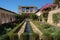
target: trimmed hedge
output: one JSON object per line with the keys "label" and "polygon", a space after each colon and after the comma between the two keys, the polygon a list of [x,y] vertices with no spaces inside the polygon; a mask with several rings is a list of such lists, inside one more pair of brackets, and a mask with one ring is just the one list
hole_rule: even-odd
{"label": "trimmed hedge", "polygon": [[43,40],[60,40],[60,28],[54,26],[49,24],[45,24],[45,23],[41,25],[40,24],[38,21],[32,21],[36,26],[39,30],[42,30],[40,31],[44,34],[42,36]]}
{"label": "trimmed hedge", "polygon": [[22,26],[25,21],[24,21],[21,23],[9,32],[5,34],[0,37],[0,40],[4,40],[8,38],[11,39],[12,35],[13,36],[17,34],[15,33],[18,28]]}

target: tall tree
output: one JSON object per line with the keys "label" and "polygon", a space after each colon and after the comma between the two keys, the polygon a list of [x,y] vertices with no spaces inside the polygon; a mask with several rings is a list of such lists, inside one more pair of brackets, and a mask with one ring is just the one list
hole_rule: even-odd
{"label": "tall tree", "polygon": [[35,20],[39,17],[35,14],[30,14],[30,18],[34,20]]}
{"label": "tall tree", "polygon": [[60,2],[59,4],[60,0],[54,0],[54,3],[58,5],[59,6],[60,6]]}

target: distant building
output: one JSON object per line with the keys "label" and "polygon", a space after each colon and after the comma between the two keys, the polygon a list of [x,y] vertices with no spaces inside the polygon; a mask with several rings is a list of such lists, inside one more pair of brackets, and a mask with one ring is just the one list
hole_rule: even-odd
{"label": "distant building", "polygon": [[55,4],[47,4],[43,6],[42,7],[40,10],[41,11],[48,11],[49,13],[49,11],[57,9],[57,5]]}
{"label": "distant building", "polygon": [[56,4],[47,4],[43,6],[38,10],[36,11],[36,15],[39,16],[42,14],[43,14],[52,10],[58,9],[57,8]]}
{"label": "distant building", "polygon": [[50,11],[55,10],[57,9],[57,5],[55,4],[47,4],[43,6],[36,12],[37,17],[38,16],[42,15],[43,18],[42,19],[43,22],[47,22],[49,13]]}
{"label": "distant building", "polygon": [[16,20],[16,13],[9,10],[7,10],[3,8],[0,7],[0,24],[2,24],[12,22]]}
{"label": "distant building", "polygon": [[26,14],[35,13],[37,11],[37,7],[33,6],[19,6],[18,10],[19,12],[19,14],[26,13]]}
{"label": "distant building", "polygon": [[37,16],[39,16],[43,13],[39,10],[41,9],[38,10],[35,12]]}

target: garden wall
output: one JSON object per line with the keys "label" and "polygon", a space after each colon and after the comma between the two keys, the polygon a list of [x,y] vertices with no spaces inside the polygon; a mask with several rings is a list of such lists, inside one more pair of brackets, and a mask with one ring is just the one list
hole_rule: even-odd
{"label": "garden wall", "polygon": [[[53,10],[49,12],[48,17],[47,23],[54,25],[52,17],[52,15],[56,13],[60,13],[60,7],[59,9]],[[57,26],[60,26],[60,23],[58,23]]]}

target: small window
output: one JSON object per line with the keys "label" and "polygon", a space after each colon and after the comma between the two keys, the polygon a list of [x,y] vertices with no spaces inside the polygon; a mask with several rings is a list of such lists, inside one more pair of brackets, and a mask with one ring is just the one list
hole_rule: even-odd
{"label": "small window", "polygon": [[22,12],[25,12],[25,8],[22,8]]}
{"label": "small window", "polygon": [[26,8],[26,12],[29,12],[29,8]]}
{"label": "small window", "polygon": [[30,8],[30,12],[33,12],[33,8]]}

